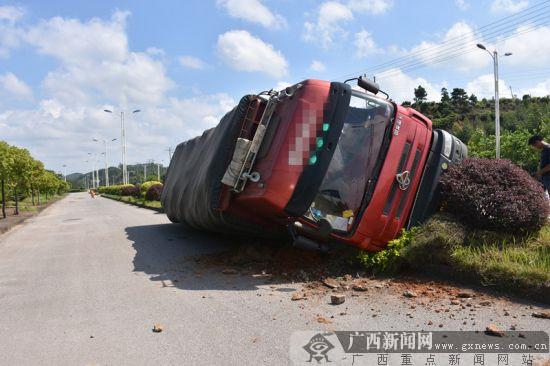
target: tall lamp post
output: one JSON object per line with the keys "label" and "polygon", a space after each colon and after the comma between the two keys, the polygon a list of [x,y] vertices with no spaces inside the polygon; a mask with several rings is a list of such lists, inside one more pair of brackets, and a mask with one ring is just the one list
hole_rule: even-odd
{"label": "tall lamp post", "polygon": [[[86,189],[89,190],[90,188],[88,184],[88,176],[87,174],[89,173],[85,173],[85,181]],[[85,159],[85,163],[87,163],[90,161],[86,160]]]}
{"label": "tall lamp post", "polygon": [[88,151],[88,156],[89,154],[91,158],[94,157],[96,158],[93,160],[94,164],[94,167],[92,171],[93,175],[93,189],[98,188],[99,184],[99,177],[97,169],[97,164],[99,159],[97,156],[97,154],[93,154],[89,152]]}
{"label": "tall lamp post", "polygon": [[67,172],[66,174],[67,170],[67,165],[66,166],[65,164],[61,166],[64,168],[64,181],[67,182]]}
{"label": "tall lamp post", "polygon": [[[121,133],[122,155],[122,166],[123,184],[128,184],[129,178],[127,174],[126,159],[126,147],[125,130],[124,115],[124,111],[120,111],[121,121]],[[113,113],[113,111],[108,109],[104,109],[104,112],[109,113]],[[132,111],[133,114],[137,113],[141,111],[140,109],[136,109]]]}
{"label": "tall lamp post", "polygon": [[[495,97],[495,129],[496,151],[496,158],[499,159],[500,157],[500,123],[499,104],[498,69],[498,53],[496,48],[492,53],[486,49],[484,45],[478,42],[477,47],[487,52],[491,56],[493,60],[494,70]],[[513,54],[510,52],[506,52],[503,56],[510,56]]]}
{"label": "tall lamp post", "polygon": [[[104,154],[103,152],[105,159],[105,178],[106,186],[109,187],[109,183],[108,164],[108,158],[107,141],[104,139],[99,140],[101,139],[94,138],[93,141],[98,142],[102,141],[104,146]],[[110,141],[112,142],[118,140],[115,138]]]}

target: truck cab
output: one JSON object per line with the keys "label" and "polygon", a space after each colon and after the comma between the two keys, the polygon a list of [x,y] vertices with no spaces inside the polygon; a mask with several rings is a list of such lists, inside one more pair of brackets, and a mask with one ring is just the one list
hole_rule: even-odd
{"label": "truck cab", "polygon": [[[208,199],[215,198],[206,205],[209,211],[200,215],[209,219],[200,221],[200,227],[218,230],[273,233],[290,231],[296,245],[322,249],[335,241],[372,251],[381,250],[405,228],[423,222],[437,207],[437,183],[449,165],[467,156],[466,147],[459,139],[444,131],[433,130],[431,120],[415,110],[398,105],[388,98],[380,97],[375,84],[359,77],[357,88],[345,83],[308,79],[280,91],[270,91],[244,97],[234,111],[230,112],[215,129],[181,145],[180,164],[187,164],[185,154],[197,156],[192,163],[206,175],[185,187],[191,177],[184,174],[172,179],[172,162],[168,173],[168,186],[174,186],[180,203],[170,201],[170,189],[163,199],[169,217],[184,216],[196,221],[189,211],[196,208],[187,202],[197,197],[193,190]],[[220,152],[210,153],[215,146],[207,149],[208,140],[220,141]],[[210,193],[203,192],[201,186],[208,187]],[[178,179],[183,185],[169,182]],[[205,156],[212,156],[211,161],[205,161]]]}

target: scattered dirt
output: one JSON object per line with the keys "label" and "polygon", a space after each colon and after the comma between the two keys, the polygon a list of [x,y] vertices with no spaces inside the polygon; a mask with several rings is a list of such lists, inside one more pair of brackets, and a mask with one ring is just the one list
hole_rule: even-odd
{"label": "scattered dirt", "polygon": [[[475,319],[478,309],[499,304],[502,299],[486,291],[462,287],[450,282],[436,281],[426,277],[414,277],[402,276],[389,278],[372,276],[366,273],[363,268],[349,260],[354,254],[349,250],[337,251],[327,254],[302,250],[286,246],[282,246],[275,242],[247,242],[229,248],[225,251],[185,258],[193,264],[195,273],[205,272],[230,274],[253,278],[273,289],[283,283],[298,283],[301,288],[288,296],[289,301],[297,301],[300,307],[304,306],[303,301],[317,301],[335,295],[342,295],[349,298],[377,297],[384,296],[389,291],[397,296],[402,295],[411,309],[420,307],[451,318],[459,316]],[[504,309],[511,319],[516,316]],[[541,318],[547,318],[541,314]]]}

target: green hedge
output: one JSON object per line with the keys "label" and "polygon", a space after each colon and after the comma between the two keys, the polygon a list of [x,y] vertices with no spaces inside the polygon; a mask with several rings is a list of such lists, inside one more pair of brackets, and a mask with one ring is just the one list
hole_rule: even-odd
{"label": "green hedge", "polygon": [[98,189],[98,193],[101,194],[105,194],[116,195],[120,196],[122,191],[123,186],[124,187],[134,187],[134,185],[130,184],[126,184],[128,185],[115,185],[107,187],[101,185]]}
{"label": "green hedge", "polygon": [[151,186],[159,184],[162,185],[162,183],[158,181],[147,181],[142,184],[141,184],[140,188],[141,192],[141,196],[144,197],[147,191]]}

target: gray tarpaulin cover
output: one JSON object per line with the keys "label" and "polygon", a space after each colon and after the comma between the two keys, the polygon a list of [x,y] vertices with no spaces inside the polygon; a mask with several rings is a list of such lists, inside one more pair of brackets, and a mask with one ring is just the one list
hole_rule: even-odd
{"label": "gray tarpaulin cover", "polygon": [[217,126],[206,131],[200,136],[182,143],[177,146],[168,169],[161,200],[166,214],[171,220],[183,223],[195,228],[222,232],[257,231],[251,230],[252,226],[247,225],[236,219],[218,210],[222,188],[221,180],[231,160],[235,146],[248,105],[253,96],[249,95],[242,98],[237,106],[223,117]]}

